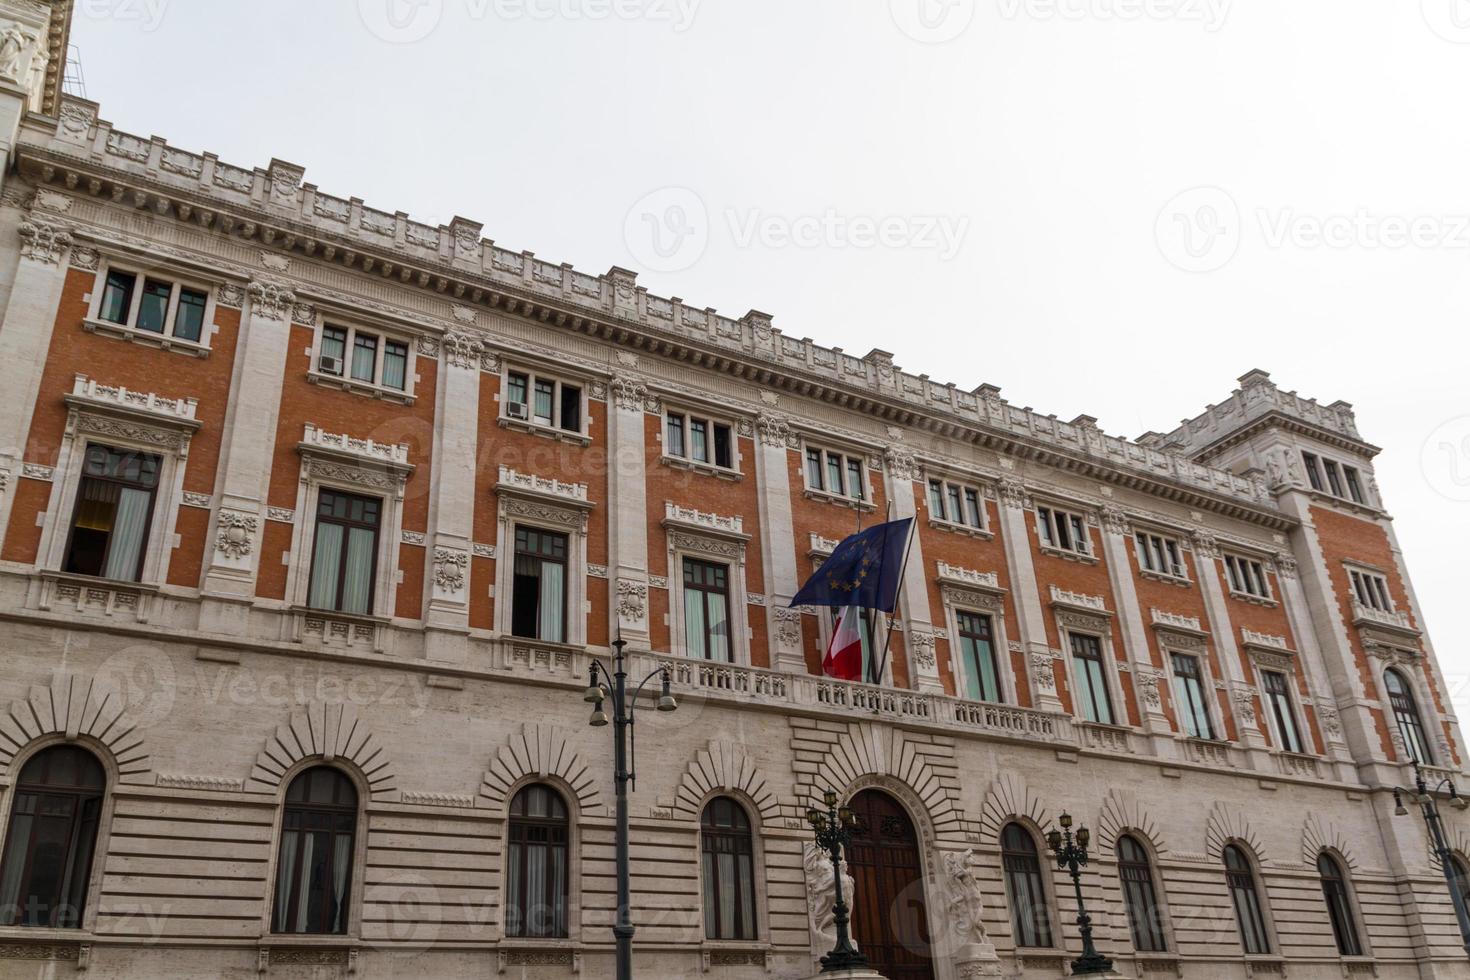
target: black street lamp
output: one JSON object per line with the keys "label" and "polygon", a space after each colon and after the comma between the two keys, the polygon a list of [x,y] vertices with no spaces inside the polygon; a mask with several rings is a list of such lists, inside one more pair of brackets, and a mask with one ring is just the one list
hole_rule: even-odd
{"label": "black street lamp", "polygon": [[617,905],[616,918],[613,928],[616,944],[616,980],[632,980],[632,940],[635,930],[630,917],[630,875],[628,789],[636,780],[636,739],[629,748],[637,699],[644,685],[655,676],[661,676],[661,694],[656,708],[660,712],[675,711],[677,705],[670,691],[670,676],[667,667],[656,669],[637,684],[629,701],[626,683],[625,652],[626,642],[620,636],[614,643],[613,671],[595,657],[590,663],[588,687],[583,699],[594,706],[589,722],[592,727],[608,726],[609,718],[603,704],[611,696],[613,705],[616,824],[615,837]]}
{"label": "black street lamp", "polygon": [[848,806],[837,807],[838,795],[829,788],[824,792],[823,801],[827,809],[826,814],[812,807],[807,810],[807,820],[812,827],[817,846],[829,854],[833,866],[835,895],[834,916],[837,937],[834,949],[821,958],[822,974],[864,969],[869,965],[866,957],[852,945],[848,929],[849,912],[842,888],[841,855],[856,826],[856,816]]}
{"label": "black street lamp", "polygon": [[1072,976],[1113,972],[1113,962],[1098,952],[1093,942],[1091,917],[1086,910],[1081,887],[1081,868],[1088,863],[1088,848],[1090,833],[1084,825],[1074,835],[1071,829],[1073,821],[1068,813],[1063,812],[1058,819],[1062,830],[1054,829],[1047,834],[1047,845],[1056,856],[1058,868],[1068,871],[1073,881],[1078,910],[1077,921],[1083,944],[1083,954],[1072,962]]}
{"label": "black street lamp", "polygon": [[1394,788],[1395,816],[1406,816],[1409,812],[1404,803],[1404,795],[1419,806],[1430,835],[1432,846],[1441,863],[1441,868],[1448,885],[1464,948],[1470,955],[1470,915],[1457,873],[1453,854],[1445,836],[1442,820],[1435,795],[1448,787],[1450,805],[1458,810],[1465,810],[1470,804],[1458,794],[1451,777],[1442,778],[1431,791],[1428,787],[1424,773],[1419,764],[1415,761],[1415,789]]}

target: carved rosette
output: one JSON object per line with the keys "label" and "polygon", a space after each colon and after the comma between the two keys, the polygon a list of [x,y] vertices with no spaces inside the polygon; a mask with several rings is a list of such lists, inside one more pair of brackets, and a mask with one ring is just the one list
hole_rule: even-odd
{"label": "carved rosette", "polygon": [[453,331],[443,336],[442,347],[446,361],[450,366],[470,370],[480,370],[484,349],[482,343],[471,334],[461,331]]}
{"label": "carved rosette", "polygon": [[24,258],[50,265],[57,265],[73,241],[70,232],[63,228],[32,219],[28,219],[19,226],[18,233],[22,241],[21,253]]}
{"label": "carved rosette", "polygon": [[221,511],[218,518],[217,526],[216,549],[226,557],[235,560],[244,559],[252,553],[254,536],[258,528],[258,520],[257,516],[228,511]]}
{"label": "carved rosette", "polygon": [[251,298],[252,312],[264,318],[279,321],[285,319],[290,313],[295,303],[295,295],[293,290],[285,284],[266,280],[254,280],[248,286]]}
{"label": "carved rosette", "polygon": [[445,548],[436,548],[434,554],[434,578],[436,587],[443,592],[457,593],[465,589],[466,573],[469,557],[467,553],[461,550]]}

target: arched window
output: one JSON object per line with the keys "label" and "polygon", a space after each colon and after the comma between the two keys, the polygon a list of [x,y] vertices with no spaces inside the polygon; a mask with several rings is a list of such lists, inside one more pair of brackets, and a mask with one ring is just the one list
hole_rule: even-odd
{"label": "arched window", "polygon": [[103,769],[96,757],[78,746],[62,745],[40,751],[22,768],[15,787],[9,829],[0,870],[0,924],[57,928],[80,928],[87,893],[106,781]]}
{"label": "arched window", "polygon": [[1463,858],[1457,855],[1451,855],[1451,866],[1453,873],[1453,885],[1458,892],[1465,908],[1470,909],[1470,867]]}
{"label": "arched window", "polygon": [[1421,765],[1430,765],[1433,761],[1412,690],[1408,682],[1398,670],[1391,668],[1385,672],[1385,682],[1389,695],[1390,705],[1407,752],[1412,761]]}
{"label": "arched window", "polygon": [[1023,947],[1049,947],[1053,945],[1047,897],[1042,878],[1037,846],[1034,837],[1019,824],[1011,823],[1003,829],[1001,837],[1002,858],[1007,892],[1011,907],[1016,945]]}
{"label": "arched window", "polygon": [[1271,952],[1263,910],[1258,893],[1254,872],[1249,860],[1238,846],[1232,844],[1225,847],[1223,854],[1227,880],[1235,911],[1244,951],[1248,954],[1265,954]]}
{"label": "arched window", "polygon": [[291,783],[286,793],[277,870],[272,932],[288,934],[342,934],[347,932],[358,809],[358,794],[351,780],[337,768],[321,766],[302,771]]}
{"label": "arched window", "polygon": [[701,818],[701,841],[704,909],[706,937],[715,940],[752,940],[756,938],[752,831],[749,820],[743,808],[730,798],[718,797],[707,805]]}
{"label": "arched window", "polygon": [[534,784],[521,789],[512,800],[507,834],[506,933],[510,937],[567,938],[568,849],[569,825],[567,808],[561,796],[549,786]]}
{"label": "arched window", "polygon": [[1130,836],[1125,835],[1118,838],[1117,849],[1120,876],[1134,948],[1142,952],[1166,952],[1167,946],[1148,853],[1138,841]]}
{"label": "arched window", "polygon": [[1335,858],[1324,851],[1317,857],[1317,866],[1321,880],[1322,889],[1338,950],[1342,956],[1362,956],[1362,947],[1353,913],[1346,879],[1341,866]]}

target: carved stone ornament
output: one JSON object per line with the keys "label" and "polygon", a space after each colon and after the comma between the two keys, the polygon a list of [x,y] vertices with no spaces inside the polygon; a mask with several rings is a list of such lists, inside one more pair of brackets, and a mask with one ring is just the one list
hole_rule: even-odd
{"label": "carved stone ornament", "polygon": [[1031,675],[1033,682],[1042,690],[1050,691],[1055,689],[1056,684],[1052,657],[1042,653],[1032,653],[1031,658]]}
{"label": "carved stone ornament", "polygon": [[634,378],[626,377],[614,377],[610,383],[610,388],[618,409],[625,411],[642,412],[648,397],[648,389],[642,382]]}
{"label": "carved stone ornament", "polygon": [[783,448],[791,446],[794,440],[789,421],[784,417],[768,413],[763,413],[756,419],[756,431],[760,445],[777,446]]}
{"label": "carved stone ornament", "polygon": [[288,316],[295,302],[295,292],[287,285],[266,280],[256,280],[249,284],[253,312],[265,318],[279,321]]}
{"label": "carved stone ornament", "polygon": [[36,53],[39,36],[25,25],[12,20],[0,27],[0,78],[21,85],[27,84],[32,61]]}
{"label": "carved stone ornament", "polygon": [[897,480],[913,481],[918,478],[918,467],[913,453],[904,447],[896,445],[891,445],[884,450],[884,462],[888,472]]}
{"label": "carved stone ornament", "polygon": [[82,271],[95,271],[99,268],[100,256],[98,250],[85,246],[77,246],[72,249],[70,260],[71,267]]}
{"label": "carved stone ornament", "polygon": [[912,631],[907,634],[908,642],[912,655],[916,664],[925,669],[934,669],[936,665],[935,644],[935,636],[931,633],[923,633]]}
{"label": "carved stone ornament", "polygon": [[1131,523],[1127,512],[1117,505],[1111,504],[1105,504],[1101,509],[1101,518],[1104,529],[1108,532],[1127,536],[1132,533]]}
{"label": "carved stone ornament", "polygon": [[641,622],[645,617],[648,588],[646,584],[620,578],[617,584],[618,596],[618,614],[620,620],[631,622]]}
{"label": "carved stone ornament", "polygon": [[1238,690],[1234,692],[1234,697],[1242,724],[1247,727],[1255,727],[1257,723],[1257,716],[1254,692],[1247,690]]}
{"label": "carved stone ornament", "polygon": [[442,344],[447,363],[456,368],[479,370],[484,349],[480,340],[468,333],[460,331],[454,331],[445,335]]}
{"label": "carved stone ornament", "polygon": [[217,306],[236,309],[243,307],[246,292],[238,285],[231,283],[226,283],[220,287],[217,293]]}
{"label": "carved stone ornament", "polygon": [[69,231],[59,227],[33,220],[26,220],[18,227],[18,233],[22,241],[21,253],[24,258],[50,265],[57,264],[72,242],[72,237]]}
{"label": "carved stone ornament", "polygon": [[1191,535],[1194,551],[1198,554],[1208,559],[1217,559],[1221,557],[1221,550],[1216,537],[1208,531],[1202,530],[1196,530]]}
{"label": "carved stone ornament", "polygon": [[968,849],[962,852],[945,852],[942,858],[947,873],[948,897],[946,911],[952,941],[957,945],[988,944],[989,940],[983,921],[984,905],[982,887],[971,866],[973,852]]}
{"label": "carved stone ornament", "polygon": [[435,583],[441,589],[447,592],[459,592],[464,588],[466,571],[469,557],[466,552],[454,549],[436,548],[434,553],[435,571]]}
{"label": "carved stone ornament", "polygon": [[[806,883],[811,948],[814,956],[824,955],[836,946],[835,903],[835,876],[830,855],[821,849],[812,841],[805,841],[803,848],[803,860]],[[845,860],[840,864],[844,895],[853,895],[854,882]]]}
{"label": "carved stone ornament", "polygon": [[256,516],[227,511],[221,511],[218,518],[216,544],[217,550],[229,558],[238,560],[246,557],[252,553],[254,535],[260,524]]}
{"label": "carved stone ornament", "polygon": [[1296,579],[1298,572],[1298,563],[1294,556],[1284,552],[1278,552],[1275,556],[1275,563],[1279,576],[1284,579]]}
{"label": "carved stone ornament", "polygon": [[1156,673],[1139,670],[1135,675],[1135,680],[1141,697],[1147,707],[1151,709],[1161,709],[1162,702],[1159,687],[1159,677]]}
{"label": "carved stone ornament", "polygon": [[1002,502],[1005,506],[1016,509],[1026,509],[1029,505],[1029,496],[1023,483],[1015,478],[1003,478],[998,485],[998,491]]}
{"label": "carved stone ornament", "polygon": [[776,623],[776,635],[778,643],[782,646],[788,648],[799,648],[802,642],[801,613],[794,609],[788,608],[777,608],[773,610]]}

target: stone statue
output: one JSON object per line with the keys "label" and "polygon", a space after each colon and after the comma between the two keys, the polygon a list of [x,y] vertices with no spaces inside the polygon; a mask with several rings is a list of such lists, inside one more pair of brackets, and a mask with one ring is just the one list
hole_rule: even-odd
{"label": "stone statue", "polygon": [[973,852],[968,849],[962,852],[947,852],[942,855],[947,877],[947,921],[955,962],[961,977],[1000,976],[1000,962],[983,923],[984,902],[980,883],[971,866]]}
{"label": "stone statue", "polygon": [[[836,946],[835,901],[833,870],[830,855],[816,846],[814,842],[809,841],[804,844],[803,856],[806,879],[810,929],[813,954],[816,959],[824,956]],[[851,908],[854,884],[845,860],[841,863],[844,897]],[[858,945],[855,937],[851,937],[854,949]]]}
{"label": "stone statue", "polygon": [[15,82],[21,81],[21,76],[29,70],[30,48],[37,39],[37,35],[12,22],[0,30],[0,77]]}

